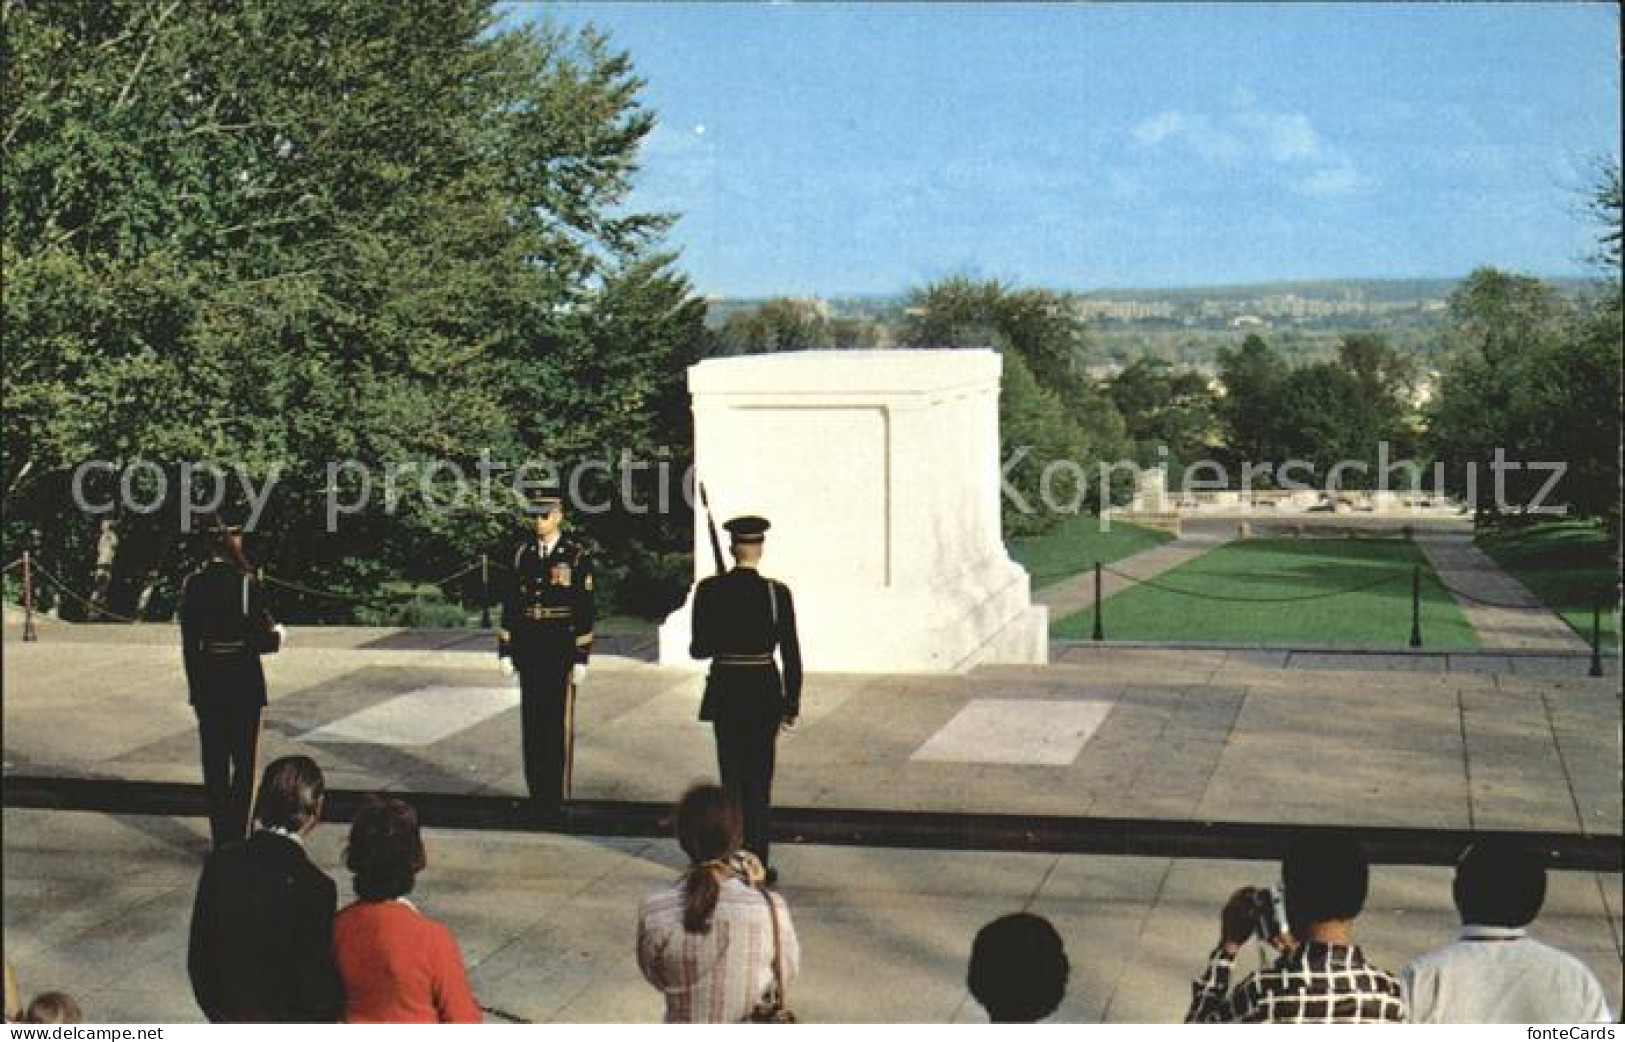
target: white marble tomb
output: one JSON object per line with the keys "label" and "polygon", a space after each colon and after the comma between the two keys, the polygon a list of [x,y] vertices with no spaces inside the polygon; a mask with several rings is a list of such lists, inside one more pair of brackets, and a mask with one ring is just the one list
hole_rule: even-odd
{"label": "white marble tomb", "polygon": [[[1004,551],[1000,522],[999,355],[988,349],[957,350],[815,351],[707,360],[689,369],[697,474],[708,490],[718,523],[745,513],[771,519],[762,571],[788,583],[794,592],[806,667],[817,672],[958,672],[983,663],[1047,662],[1047,611],[1031,603],[1029,577]],[[660,629],[660,664],[692,664],[688,654],[690,599]],[[703,511],[696,500],[695,582],[715,571]]]}

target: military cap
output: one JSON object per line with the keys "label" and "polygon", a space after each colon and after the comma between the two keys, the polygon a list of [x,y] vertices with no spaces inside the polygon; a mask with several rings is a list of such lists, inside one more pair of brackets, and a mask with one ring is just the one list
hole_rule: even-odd
{"label": "military cap", "polygon": [[526,488],[524,494],[525,501],[524,508],[526,514],[532,516],[544,516],[553,512],[561,507],[563,502],[562,490],[556,482],[544,481]]}
{"label": "military cap", "polygon": [[725,522],[723,527],[729,532],[734,542],[740,544],[758,543],[764,541],[765,533],[770,527],[770,522],[766,519],[758,516],[748,515],[735,518]]}

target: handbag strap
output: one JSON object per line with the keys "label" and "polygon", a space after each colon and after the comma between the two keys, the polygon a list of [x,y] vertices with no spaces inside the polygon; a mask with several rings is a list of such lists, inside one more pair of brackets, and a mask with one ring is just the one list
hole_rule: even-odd
{"label": "handbag strap", "polygon": [[774,948],[772,969],[775,985],[775,1003],[779,1009],[788,1008],[788,984],[783,964],[784,955],[777,910],[770,891],[764,887],[758,889],[768,905]]}

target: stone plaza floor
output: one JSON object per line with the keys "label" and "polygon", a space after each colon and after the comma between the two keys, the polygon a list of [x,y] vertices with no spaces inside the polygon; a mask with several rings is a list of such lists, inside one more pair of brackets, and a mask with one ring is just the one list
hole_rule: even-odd
{"label": "stone plaza floor", "polygon": [[[779,848],[784,893],[803,951],[803,976],[793,995],[798,1014],[815,1022],[978,1022],[984,1019],[964,988],[970,941],[983,922],[1023,909],[1049,917],[1063,937],[1072,967],[1067,999],[1053,1020],[1075,1022],[1170,1022],[1182,1018],[1193,979],[1217,936],[1219,907],[1236,886],[1273,882],[1275,866],[1257,862],[1003,853],[930,852],[798,845]],[[660,1019],[660,998],[638,975],[634,954],[637,900],[674,880],[682,860],[674,842],[427,830],[429,863],[412,898],[421,910],[447,923],[458,939],[476,996],[486,1008],[529,1021],[644,1022]],[[77,995],[92,1021],[187,1022],[199,1020],[185,971],[187,927],[207,827],[199,819],[9,810],[4,813],[5,952],[29,993],[56,987]],[[1448,868],[1376,866],[1370,898],[1355,933],[1373,962],[1396,971],[1413,956],[1447,942],[1454,929]],[[1555,871],[1545,908],[1531,933],[1585,961],[1602,980],[1615,1011],[1621,1002],[1619,875]],[[343,827],[326,825],[312,833],[311,856],[340,883],[341,905],[351,898],[341,859]],[[1246,951],[1237,965],[1251,969],[1259,956]]]}
{"label": "stone plaza floor", "polygon": [[[1535,655],[1433,656],[1058,646],[1052,667],[982,669],[965,676],[808,675],[802,726],[782,743],[775,802],[788,806],[1456,829],[1511,829],[1612,838],[1621,834],[1619,674],[1592,680],[1579,659]],[[774,849],[808,960],[796,1007],[810,1021],[977,1021],[963,989],[964,962],[976,927],[998,914],[1029,907],[1056,920],[1074,962],[1071,992],[1058,1020],[1177,1021],[1231,888],[1273,879],[1274,866],[1256,861],[925,851],[781,843]],[[526,1020],[657,1020],[660,1004],[635,970],[631,942],[638,896],[672,879],[680,857],[671,841],[436,829],[418,897],[457,933],[482,1003]],[[334,789],[521,795],[517,695],[496,671],[486,635],[294,630],[287,651],[267,661],[271,690],[261,760],[301,751],[317,758]],[[199,819],[6,808],[4,820],[5,951],[30,991],[59,986],[80,996],[95,1019],[194,1020],[184,964],[186,925],[206,828]],[[33,644],[6,626],[3,701],[5,775],[196,783],[197,742],[172,629],[47,625]],[[715,775],[711,734],[696,718],[701,675],[650,666],[636,634],[606,639],[579,702],[576,798],[671,802],[687,784]],[[1450,937],[1449,869],[1379,866],[1361,933],[1374,960],[1391,968]],[[1537,933],[1589,962],[1620,1009],[1620,874],[1558,871]],[[317,830],[314,857],[341,882],[342,825]]]}
{"label": "stone plaza floor", "polygon": [[[1050,667],[987,667],[962,676],[809,674],[801,725],[780,743],[775,802],[795,806],[1471,829],[1519,829],[1612,836],[1622,831],[1618,675],[1589,679],[1582,658],[1106,648],[1060,647]],[[517,690],[498,673],[487,635],[460,636],[450,649],[388,631],[292,631],[289,650],[266,660],[271,692],[260,757],[306,753],[322,764],[333,788],[522,796]],[[16,775],[197,782],[197,738],[172,628],[58,627],[33,644],[7,639],[4,660],[4,771]],[[690,782],[715,776],[714,741],[696,717],[703,676],[612,653],[598,655],[578,700],[575,798],[669,802]]]}

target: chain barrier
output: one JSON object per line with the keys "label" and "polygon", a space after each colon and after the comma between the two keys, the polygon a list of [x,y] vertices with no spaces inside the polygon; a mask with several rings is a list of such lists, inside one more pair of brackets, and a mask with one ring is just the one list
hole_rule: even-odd
{"label": "chain barrier", "polygon": [[[308,596],[319,597],[367,606],[390,605],[398,599],[389,595],[359,595],[318,589],[278,578],[267,574],[257,576],[262,583]],[[81,606],[94,618],[103,618],[121,622],[136,623],[141,619],[124,615],[96,605],[91,598],[76,591],[52,571],[35,559],[31,567],[47,580],[60,594]],[[485,562],[478,560],[438,580],[418,585],[442,586],[480,569]],[[0,569],[1,573],[23,562],[20,558]],[[488,564],[499,566],[494,561]]]}
{"label": "chain barrier", "polygon": [[0,567],[0,575],[7,571],[22,564],[24,559],[20,557]]}
{"label": "chain barrier", "polygon": [[1138,577],[1103,564],[1102,570],[1124,579],[1168,593],[1203,600],[1225,603],[1293,603],[1334,598],[1367,591],[1400,579],[1409,578],[1409,572],[1389,574],[1369,582],[1335,591],[1281,596],[1253,597],[1215,594],[1181,588],[1155,579]]}
{"label": "chain barrier", "polygon": [[88,598],[75,591],[37,561],[33,561],[31,565],[32,569],[45,577],[58,592],[78,603],[94,618],[103,618],[121,622],[136,623],[142,621],[137,618],[126,616],[98,606]]}

